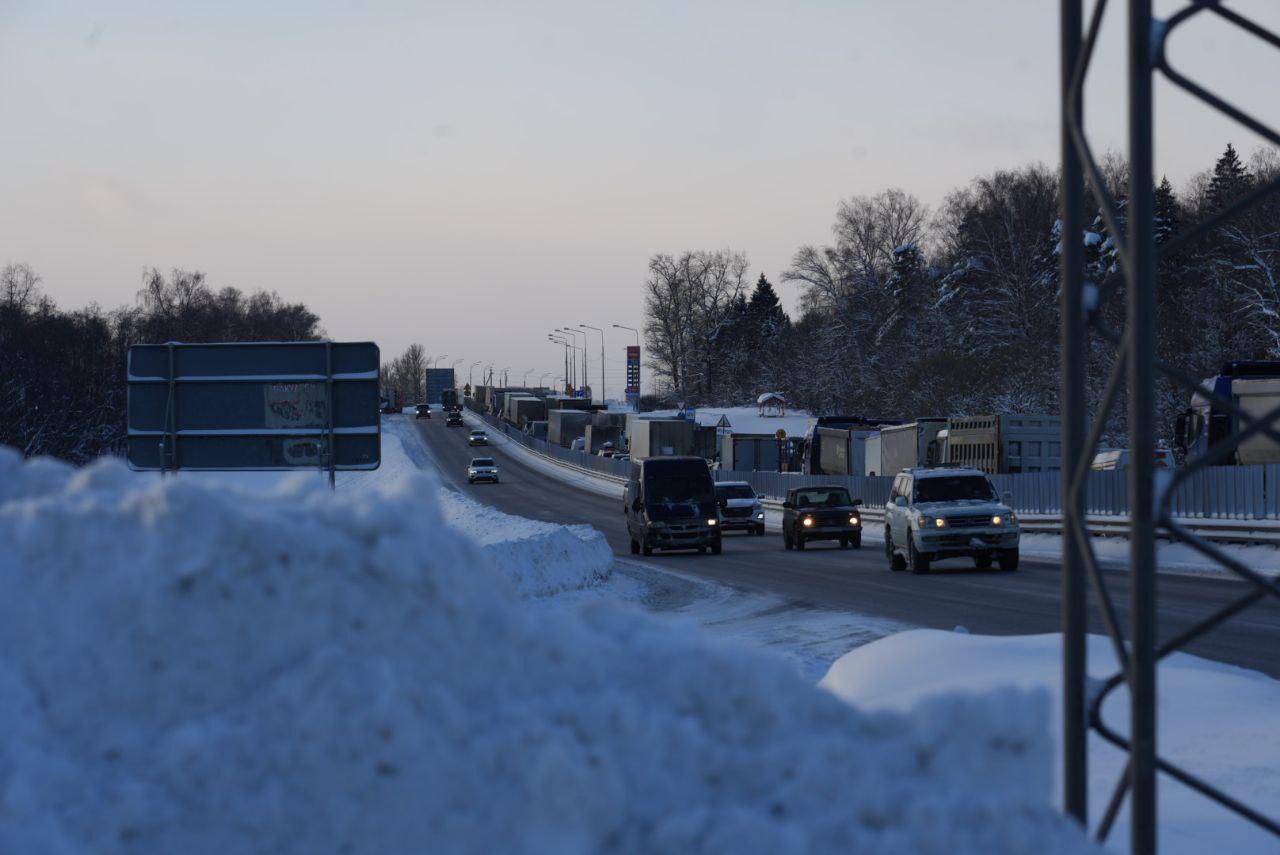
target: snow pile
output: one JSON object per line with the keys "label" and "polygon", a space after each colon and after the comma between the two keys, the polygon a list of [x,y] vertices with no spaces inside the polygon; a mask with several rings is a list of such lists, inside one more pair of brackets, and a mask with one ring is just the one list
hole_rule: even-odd
{"label": "snow pile", "polygon": [[516,588],[525,596],[538,597],[586,587],[607,580],[612,572],[613,554],[604,535],[590,525],[564,525],[548,523],[507,514],[448,489],[439,490],[444,519],[451,526],[478,544],[496,566],[503,570]]}
{"label": "snow pile", "polygon": [[[1158,677],[1160,754],[1272,817],[1280,815],[1280,740],[1274,725],[1280,702],[1280,682],[1259,673],[1177,652],[1161,662]],[[988,691],[1004,686],[1053,694],[1053,735],[1060,734],[1061,635],[1002,637],[979,636],[930,630],[915,630],[892,635],[851,651],[833,664],[821,685],[864,710],[901,711],[959,690]],[[1216,851],[1240,855],[1276,852],[1276,839],[1164,775],[1159,778],[1161,852],[1178,855]],[[1090,735],[1090,806],[1095,825],[1124,766],[1124,755],[1096,735]],[[1089,676],[1101,680],[1115,672],[1116,662],[1110,642],[1103,636],[1088,637]],[[1123,686],[1108,697],[1102,712],[1107,723],[1119,733],[1128,733],[1128,698]],[[1122,849],[1129,836],[1127,805],[1110,836]]]}
{"label": "snow pile", "polygon": [[443,522],[434,481],[409,476],[356,496],[332,495],[315,479],[290,479],[270,495],[255,497],[191,479],[139,479],[116,462],[77,471],[44,462],[24,466],[13,452],[0,448],[0,851],[7,853],[207,853],[628,852],[649,851],[986,853],[1092,851],[1048,804],[1050,750],[1044,697],[1009,691],[988,697],[944,697],[925,704],[911,715],[861,713],[805,681],[782,661],[750,655],[606,603],[550,613],[527,607],[481,549]]}

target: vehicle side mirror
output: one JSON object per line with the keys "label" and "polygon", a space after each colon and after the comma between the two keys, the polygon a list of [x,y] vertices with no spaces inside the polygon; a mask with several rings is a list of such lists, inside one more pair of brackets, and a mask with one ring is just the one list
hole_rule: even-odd
{"label": "vehicle side mirror", "polygon": [[852,506],[856,507],[864,504],[863,500],[859,498],[852,501]]}
{"label": "vehicle side mirror", "polygon": [[717,501],[718,506],[723,509],[727,507],[727,498],[719,498]]}
{"label": "vehicle side mirror", "polygon": [[894,500],[894,505],[897,507],[906,507],[907,501],[905,496],[897,496]]}
{"label": "vehicle side mirror", "polygon": [[794,504],[789,501],[784,501],[781,506],[785,509],[790,509],[794,508]]}
{"label": "vehicle side mirror", "polygon": [[1001,494],[1001,499],[1004,504],[1011,507],[1013,500],[1013,493],[1010,491],[1006,491]]}

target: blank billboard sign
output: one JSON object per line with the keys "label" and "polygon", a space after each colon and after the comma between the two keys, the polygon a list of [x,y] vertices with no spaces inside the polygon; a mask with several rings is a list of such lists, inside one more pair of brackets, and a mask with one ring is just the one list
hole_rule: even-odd
{"label": "blank billboard sign", "polygon": [[379,350],[375,343],[321,342],[134,345],[128,355],[128,464],[135,470],[288,470],[292,469],[373,470],[380,465]]}

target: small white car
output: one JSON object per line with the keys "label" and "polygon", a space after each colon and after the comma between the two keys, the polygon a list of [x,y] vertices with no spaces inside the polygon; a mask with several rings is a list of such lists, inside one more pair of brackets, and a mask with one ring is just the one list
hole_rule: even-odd
{"label": "small white car", "polygon": [[474,484],[478,481],[488,481],[494,483],[499,483],[499,474],[494,458],[481,457],[471,459],[467,469],[468,480],[469,484]]}
{"label": "small white car", "polygon": [[988,569],[996,561],[1002,571],[1015,571],[1019,564],[1020,525],[1016,514],[1009,505],[1012,496],[999,497],[987,475],[980,470],[969,468],[913,468],[904,470],[895,477],[885,509],[885,551],[892,571],[909,569],[914,573],[928,573],[932,561],[958,557],[971,557],[979,569]]}

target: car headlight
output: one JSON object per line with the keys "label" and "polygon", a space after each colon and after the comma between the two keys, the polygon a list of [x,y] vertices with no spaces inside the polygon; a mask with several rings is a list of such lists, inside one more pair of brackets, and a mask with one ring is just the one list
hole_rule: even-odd
{"label": "car headlight", "polygon": [[948,525],[946,519],[941,517],[930,517],[926,515],[921,515],[919,519],[919,524],[921,528],[944,528]]}
{"label": "car headlight", "polygon": [[1001,515],[993,515],[991,522],[992,526],[999,526],[1004,524],[1005,520]]}
{"label": "car headlight", "polygon": [[667,524],[662,521],[653,521],[648,523],[648,527],[654,529],[661,529],[665,528]]}
{"label": "car headlight", "polygon": [[851,515],[849,519],[849,525],[854,526],[860,525],[860,521],[859,517],[855,515]]}
{"label": "car headlight", "polygon": [[766,517],[765,516],[763,512],[759,512],[761,513],[757,513],[757,519],[762,520]]}
{"label": "car headlight", "polygon": [[811,527],[814,523],[813,517],[805,517],[802,521],[802,525],[806,527]]}
{"label": "car headlight", "polygon": [[717,519],[710,518],[705,522],[709,526],[715,526],[719,523]]}

